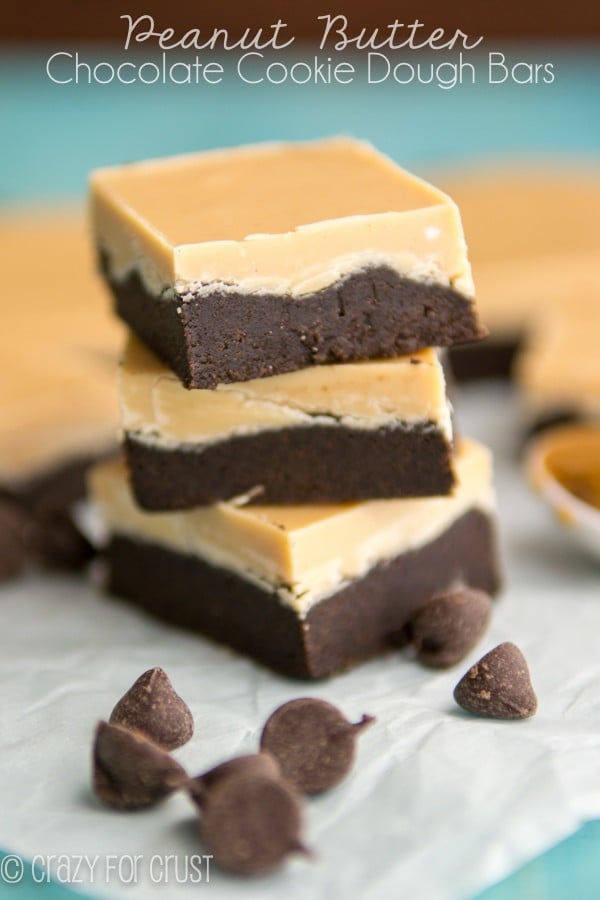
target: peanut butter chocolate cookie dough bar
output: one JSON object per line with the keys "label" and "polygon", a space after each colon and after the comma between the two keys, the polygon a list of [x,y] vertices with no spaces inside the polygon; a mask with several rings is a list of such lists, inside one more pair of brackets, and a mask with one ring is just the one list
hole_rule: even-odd
{"label": "peanut butter chocolate cookie dough bar", "polygon": [[248,494],[253,502],[273,504],[329,503],[368,499],[449,494],[453,484],[451,409],[446,396],[444,372],[435,350],[427,349],[396,359],[313,367],[300,371],[246,382],[223,384],[212,390],[186,390],[176,376],[134,337],[127,345],[119,376],[123,428],[130,473],[136,500],[146,509],[182,509]]}
{"label": "peanut butter chocolate cookie dough bar", "polygon": [[128,325],[190,388],[205,388],[290,372],[318,364],[394,357],[432,346],[445,347],[478,339],[486,335],[475,310],[473,285],[458,208],[447,195],[405,171],[366,144],[342,138],[303,144],[266,144],[144,162],[95,171],[91,180],[91,208],[97,251],[118,312]]}
{"label": "peanut butter chocolate cookie dough bar", "polygon": [[499,583],[494,532],[494,501],[490,453],[482,446],[467,439],[461,443],[456,456],[457,486],[452,496],[417,499],[381,500],[334,506],[249,506],[224,503],[178,512],[144,512],[134,502],[122,462],[100,464],[90,475],[91,491],[110,535],[107,555],[111,590],[163,619],[197,631],[248,654],[276,670],[293,677],[316,678],[331,675],[385,650],[415,610],[433,595],[464,583],[494,594]]}
{"label": "peanut butter chocolate cookie dough bar", "polygon": [[101,281],[95,277],[82,212],[73,210],[15,210],[0,214],[0,242],[3,252],[0,345],[2,372],[0,382],[0,580],[19,574],[28,558],[53,567],[74,567],[88,559],[90,548],[72,524],[71,507],[85,492],[84,473],[90,462],[117,448],[118,409],[115,373],[121,328],[106,312]]}

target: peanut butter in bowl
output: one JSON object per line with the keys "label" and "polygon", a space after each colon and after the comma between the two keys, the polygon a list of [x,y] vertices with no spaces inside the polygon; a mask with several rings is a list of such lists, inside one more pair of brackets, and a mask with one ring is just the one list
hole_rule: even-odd
{"label": "peanut butter in bowl", "polygon": [[559,522],[568,529],[583,547],[600,559],[600,424],[578,423],[553,428],[545,432],[530,445],[526,460],[527,473],[531,482],[554,512]]}

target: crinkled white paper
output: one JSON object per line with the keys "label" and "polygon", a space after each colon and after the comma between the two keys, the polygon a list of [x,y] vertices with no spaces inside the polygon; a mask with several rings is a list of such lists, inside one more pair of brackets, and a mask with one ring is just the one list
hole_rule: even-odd
{"label": "crinkled white paper", "polygon": [[[516,462],[517,415],[506,390],[471,387],[458,403],[461,428],[489,442],[495,451],[507,587],[488,633],[466,662],[453,670],[435,674],[396,653],[325,683],[303,684],[286,681],[244,659],[192,635],[170,629],[70,578],[30,579],[0,591],[0,774],[0,846],[28,857],[84,854],[100,859],[91,878],[85,863],[71,877],[83,892],[110,897],[198,897],[272,900],[303,898],[465,898],[507,874],[600,813],[600,570],[571,546],[524,483]],[[89,790],[89,762],[92,728],[143,670],[156,665],[164,667],[196,716],[196,733],[191,743],[174,754],[193,774],[233,754],[255,751],[262,723],[278,704],[295,696],[316,695],[338,704],[351,719],[366,711],[377,716],[377,724],[360,736],[357,762],[349,778],[332,792],[306,803],[306,842],[317,852],[316,860],[293,859],[282,872],[258,881],[243,881],[210,869],[210,883],[184,882],[186,858],[201,853],[192,807],[180,796],[149,812],[121,814],[98,807]],[[451,694],[458,677],[484,652],[504,639],[518,643],[528,659],[539,698],[539,715],[525,722],[494,722],[471,718],[455,707]],[[121,874],[108,872],[103,860],[138,856],[136,885],[121,883],[128,878],[127,858]]]}

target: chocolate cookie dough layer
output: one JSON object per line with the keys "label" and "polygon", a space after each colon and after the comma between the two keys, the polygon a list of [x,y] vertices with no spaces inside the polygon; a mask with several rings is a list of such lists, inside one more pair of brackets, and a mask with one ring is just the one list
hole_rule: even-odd
{"label": "chocolate cookie dough layer", "polygon": [[202,449],[189,445],[173,450],[165,450],[131,438],[127,438],[125,445],[134,490],[139,504],[149,510],[183,509],[229,499],[247,493],[250,503],[296,504],[302,500],[307,503],[337,503],[367,499],[447,495],[453,486],[449,444],[433,425],[365,430],[316,425],[263,432],[210,445]]}
{"label": "chocolate cookie dough layer", "polygon": [[111,536],[108,552],[111,589],[164,619],[198,631],[249,654],[281,672],[296,677],[324,677],[384,650],[415,609],[435,593],[462,582],[494,593],[499,581],[494,538],[490,456],[479,444],[464,441],[456,459],[460,483],[453,497],[370,502],[336,507],[237,507],[228,503],[182,513],[142,513],[133,502],[122,465],[103,465],[92,473],[91,488]]}
{"label": "chocolate cookie dough layer", "polygon": [[101,170],[92,175],[92,209],[97,246],[105,275],[115,295],[118,312],[150,347],[191,387],[212,388],[221,383],[256,379],[318,364],[396,356],[428,346],[448,346],[485,336],[474,306],[472,281],[458,209],[449,197],[401,169],[365,144],[340,138],[311,144],[275,144],[198,154]]}
{"label": "chocolate cookie dough layer", "polygon": [[366,499],[442,495],[450,492],[454,481],[451,462],[451,412],[446,396],[443,368],[435,351],[429,349],[392,360],[317,367],[269,378],[218,386],[215,390],[186,390],[175,376],[135,338],[128,342],[120,372],[121,411],[127,457],[136,499],[145,509],[183,509],[246,494],[260,504],[330,503]]}
{"label": "chocolate cookie dough layer", "polygon": [[211,293],[164,296],[159,302],[146,292],[136,272],[120,282],[109,276],[118,315],[168,364],[188,388],[214,388],[217,384],[263,378],[316,365],[399,356],[430,345],[444,347],[480,339],[485,334],[475,328],[471,302],[451,289],[425,281],[420,283],[400,276],[386,266],[354,273],[318,292],[299,297],[272,294],[250,295],[216,286]]}

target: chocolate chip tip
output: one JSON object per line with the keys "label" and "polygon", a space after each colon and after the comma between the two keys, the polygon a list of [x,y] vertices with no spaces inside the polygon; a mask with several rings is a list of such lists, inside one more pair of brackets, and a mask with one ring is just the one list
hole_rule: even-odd
{"label": "chocolate chip tip", "polygon": [[139,731],[163,749],[170,751],[182,746],[190,740],[194,732],[194,722],[192,713],[185,701],[177,694],[169,677],[163,668],[157,666],[145,671],[119,700],[112,711],[109,720],[110,724],[120,724],[131,730]]}
{"label": "chocolate chip tip", "polygon": [[357,722],[351,725],[352,728],[357,734],[368,728],[377,722],[377,718],[375,716],[368,714],[362,714],[361,719]]}
{"label": "chocolate chip tip", "polygon": [[289,853],[296,853],[303,856],[312,862],[316,861],[318,857],[315,851],[299,840],[293,840],[289,846]]}

